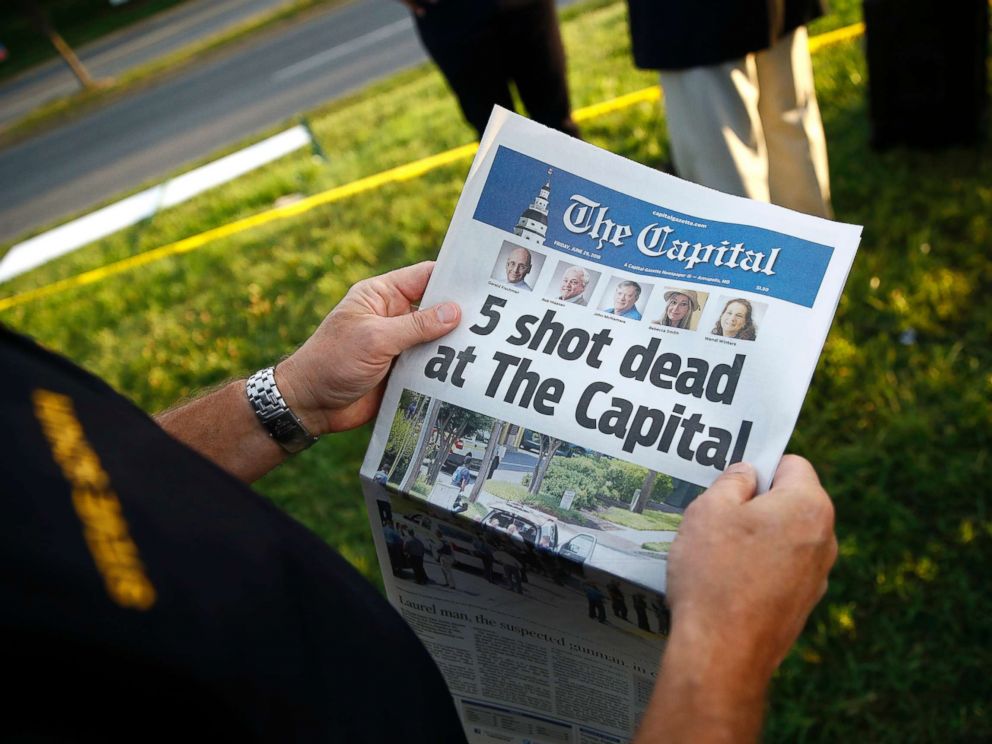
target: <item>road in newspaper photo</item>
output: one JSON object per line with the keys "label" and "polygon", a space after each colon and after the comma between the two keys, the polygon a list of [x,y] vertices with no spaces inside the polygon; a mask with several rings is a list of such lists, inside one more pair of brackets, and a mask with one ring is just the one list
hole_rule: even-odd
{"label": "road in newspaper photo", "polygon": [[458,703],[470,741],[616,742],[618,732],[631,732],[649,699],[670,616],[661,594],[559,556],[514,534],[534,524],[511,506],[488,509],[488,523],[470,521],[423,500],[406,498],[372,482],[362,481],[370,504],[373,530],[390,598],[433,655]]}
{"label": "road in newspaper photo", "polygon": [[[531,559],[538,554],[568,558],[562,564],[579,575],[589,567],[636,582],[658,593],[664,593],[664,556],[674,538],[685,507],[701,491],[701,487],[565,441],[413,392],[403,391],[374,480],[508,536],[517,559]],[[478,567],[478,559],[456,542],[456,558]]]}
{"label": "road in newspaper photo", "polygon": [[687,506],[731,463],[746,459],[757,467],[760,488],[767,488],[793,429],[859,241],[860,229],[729,196],[667,176],[497,109],[480,145],[422,303],[458,302],[464,320],[450,335],[402,354],[391,375],[361,475],[387,594],[428,647],[444,673],[472,742],[614,742],[630,740],[649,695],[667,632],[666,557]]}

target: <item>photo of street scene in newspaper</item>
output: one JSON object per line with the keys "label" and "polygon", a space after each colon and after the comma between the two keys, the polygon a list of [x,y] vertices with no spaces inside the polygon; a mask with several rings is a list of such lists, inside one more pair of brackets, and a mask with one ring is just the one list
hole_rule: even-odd
{"label": "photo of street scene in newspaper", "polygon": [[393,602],[430,651],[446,679],[473,741],[592,742],[617,742],[617,732],[632,731],[647,705],[659,658],[670,628],[670,616],[662,595],[560,558],[510,536],[509,530],[495,530],[418,498],[407,498],[374,481],[363,481],[374,535]]}
{"label": "photo of street scene in newspaper", "polygon": [[[660,594],[664,592],[664,557],[680,523],[683,511],[703,488],[550,436],[406,390],[396,411],[386,447],[374,480],[487,528],[509,538],[509,577],[515,577],[519,571],[513,564],[522,560],[525,568],[557,556],[561,561],[548,561],[580,577],[590,568],[626,578]],[[492,572],[491,563],[484,567],[476,553],[456,543],[460,562]]]}
{"label": "photo of street scene in newspaper", "polygon": [[[650,643],[669,634],[670,618],[664,596],[579,563],[559,559],[552,551],[544,550],[510,536],[506,530],[491,531],[409,498],[383,491],[376,500],[380,530],[388,552],[388,570],[411,592],[429,591],[432,596],[528,618],[528,605],[532,600],[557,607],[554,615],[556,627],[580,634],[589,631],[589,620],[634,638],[646,639]],[[490,510],[495,519],[508,519],[518,515],[498,507]]]}
{"label": "photo of street scene in newspaper", "polygon": [[458,327],[442,338],[406,351],[394,364],[360,476],[388,597],[433,654],[453,694],[470,742],[621,742],[630,740],[647,700],[668,633],[667,558],[687,507],[731,464],[745,459],[755,467],[759,489],[767,489],[791,434],[859,241],[860,229],[713,192],[640,166],[497,108],[483,138],[421,305],[456,302],[463,312]]}

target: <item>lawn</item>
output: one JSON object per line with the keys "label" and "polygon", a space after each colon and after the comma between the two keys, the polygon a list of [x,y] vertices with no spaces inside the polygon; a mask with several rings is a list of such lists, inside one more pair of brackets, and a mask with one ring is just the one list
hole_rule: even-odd
{"label": "lawn", "polygon": [[683,518],[680,514],[667,513],[649,509],[639,514],[631,512],[629,510],[616,507],[610,507],[595,514],[598,518],[638,530],[677,530]]}
{"label": "lawn", "polygon": [[656,552],[667,553],[671,546],[672,542],[648,542],[641,545],[642,549]]}
{"label": "lawn", "polygon": [[574,525],[593,528],[597,525],[591,520],[585,517],[580,511],[573,509],[560,509],[559,501],[543,494],[537,495],[530,494],[525,486],[519,484],[493,480],[486,482],[485,490],[491,494],[506,501],[522,503],[556,518]]}
{"label": "lawn", "polygon": [[[992,561],[992,517],[986,480],[992,447],[992,137],[976,149],[875,152],[869,148],[865,63],[859,41],[828,47],[814,58],[819,99],[826,126],[836,218],[865,226],[863,242],[789,448],[812,459],[835,501],[841,554],[826,596],[775,680],[765,739],[769,741],[979,741],[992,739],[992,598],[986,577]],[[406,183],[393,185],[214,243],[200,250],[8,310],[0,319],[95,371],[151,412],[232,376],[241,376],[280,357],[299,344],[354,280],[436,254],[469,165],[465,160]],[[289,157],[255,174],[0,287],[3,296],[36,287],[265,209],[286,193],[310,194],[472,140],[437,72],[425,66],[313,113],[311,122],[329,159],[317,163],[307,153]],[[369,435],[365,430],[329,437],[262,480],[258,489],[324,537],[374,581],[377,569],[356,476]],[[579,107],[653,84],[655,76],[631,68],[623,3],[604,1],[569,9],[564,29],[574,104]],[[586,122],[584,137],[621,155],[658,167],[668,162],[663,113],[658,104],[641,104]],[[857,20],[858,3],[836,1],[834,15],[820,22],[813,32]]]}

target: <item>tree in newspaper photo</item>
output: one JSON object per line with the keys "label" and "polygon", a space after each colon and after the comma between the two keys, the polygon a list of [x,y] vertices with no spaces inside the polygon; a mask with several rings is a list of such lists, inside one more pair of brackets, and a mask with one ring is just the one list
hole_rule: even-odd
{"label": "tree in newspaper photo", "polygon": [[[700,486],[543,434],[407,390],[402,393],[374,481],[484,527],[490,537],[508,536],[508,552],[526,568],[540,566],[544,557],[563,557],[561,570],[581,576],[588,568],[618,574],[663,593],[663,558],[677,531],[683,511],[702,490]],[[454,535],[464,549],[455,552],[455,566],[489,570],[468,547],[474,538],[470,534]],[[499,559],[495,571],[501,572]]]}

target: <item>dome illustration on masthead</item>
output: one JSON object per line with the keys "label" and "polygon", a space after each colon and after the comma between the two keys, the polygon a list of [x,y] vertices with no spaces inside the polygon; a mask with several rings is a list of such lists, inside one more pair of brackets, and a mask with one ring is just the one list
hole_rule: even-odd
{"label": "dome illustration on masthead", "polygon": [[548,202],[550,194],[550,180],[552,173],[552,169],[548,168],[548,177],[545,184],[540,190],[534,200],[522,214],[513,230],[514,233],[525,241],[537,243],[539,245],[544,245],[548,226]]}

